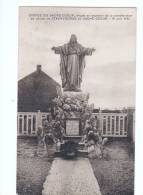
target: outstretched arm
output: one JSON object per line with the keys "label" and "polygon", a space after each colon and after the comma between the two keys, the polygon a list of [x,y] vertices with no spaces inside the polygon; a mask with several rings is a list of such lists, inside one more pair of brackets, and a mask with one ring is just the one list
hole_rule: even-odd
{"label": "outstretched arm", "polygon": [[83,51],[84,55],[93,55],[91,54],[96,51],[95,50],[94,48],[84,48]]}
{"label": "outstretched arm", "polygon": [[52,47],[51,49],[55,51],[55,54],[61,54],[62,53],[62,49],[60,45],[59,47]]}

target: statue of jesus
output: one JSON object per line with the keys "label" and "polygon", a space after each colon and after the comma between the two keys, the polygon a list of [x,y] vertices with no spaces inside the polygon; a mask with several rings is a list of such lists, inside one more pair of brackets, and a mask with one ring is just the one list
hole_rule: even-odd
{"label": "statue of jesus", "polygon": [[81,88],[82,77],[83,71],[85,67],[85,55],[92,55],[92,51],[93,52],[96,50],[93,48],[86,48],[77,42],[77,38],[75,34],[71,35],[70,41],[68,43],[58,47],[53,47],[52,50],[54,50],[56,54],[60,54],[61,61],[60,62],[60,73],[62,81],[62,86],[64,91],[77,91],[75,92],[81,91],[80,86]]}

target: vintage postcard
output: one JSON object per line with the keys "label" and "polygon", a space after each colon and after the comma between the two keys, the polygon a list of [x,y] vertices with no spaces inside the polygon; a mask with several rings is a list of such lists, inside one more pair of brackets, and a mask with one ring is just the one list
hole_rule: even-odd
{"label": "vintage postcard", "polygon": [[135,120],[136,52],[136,8],[132,7],[61,7],[35,6],[20,6],[19,11],[18,77],[17,128],[17,195],[134,195],[134,174]]}

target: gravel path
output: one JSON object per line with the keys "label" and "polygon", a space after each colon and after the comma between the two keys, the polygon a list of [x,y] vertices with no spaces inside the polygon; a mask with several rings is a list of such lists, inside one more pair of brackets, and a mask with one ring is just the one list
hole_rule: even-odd
{"label": "gravel path", "polygon": [[65,160],[60,158],[56,158],[53,162],[50,172],[50,173],[47,177],[43,187],[43,190],[42,195],[101,195],[101,194],[98,183],[95,177],[90,163],[88,159],[86,158],[80,158],[72,160]]}

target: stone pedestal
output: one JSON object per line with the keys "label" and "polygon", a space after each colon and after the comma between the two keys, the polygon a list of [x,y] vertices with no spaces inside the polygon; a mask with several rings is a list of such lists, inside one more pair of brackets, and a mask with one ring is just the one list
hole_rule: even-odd
{"label": "stone pedestal", "polygon": [[81,92],[68,91],[64,91],[62,94],[62,96],[66,98],[66,97],[73,98],[78,98],[76,99],[84,101],[88,100],[89,97],[89,93]]}
{"label": "stone pedestal", "polygon": [[87,155],[87,149],[85,148],[85,144],[84,142],[86,137],[87,123],[91,118],[93,110],[93,107],[89,105],[88,104],[89,97],[89,93],[79,92],[68,91],[64,91],[59,97],[55,99],[55,113],[56,117],[55,119],[59,125],[60,124],[63,128],[64,126],[64,133],[63,140],[64,140],[62,144],[64,145],[67,141],[77,143],[78,156],[84,153],[84,155]]}
{"label": "stone pedestal", "polygon": [[55,108],[55,113],[57,120],[63,121],[63,123],[64,123],[66,119],[77,119],[77,117],[80,121],[80,127],[83,131],[84,129],[87,118],[88,120],[92,114],[92,109],[89,104],[88,106],[89,93],[80,92],[64,91],[59,97],[54,100]]}

